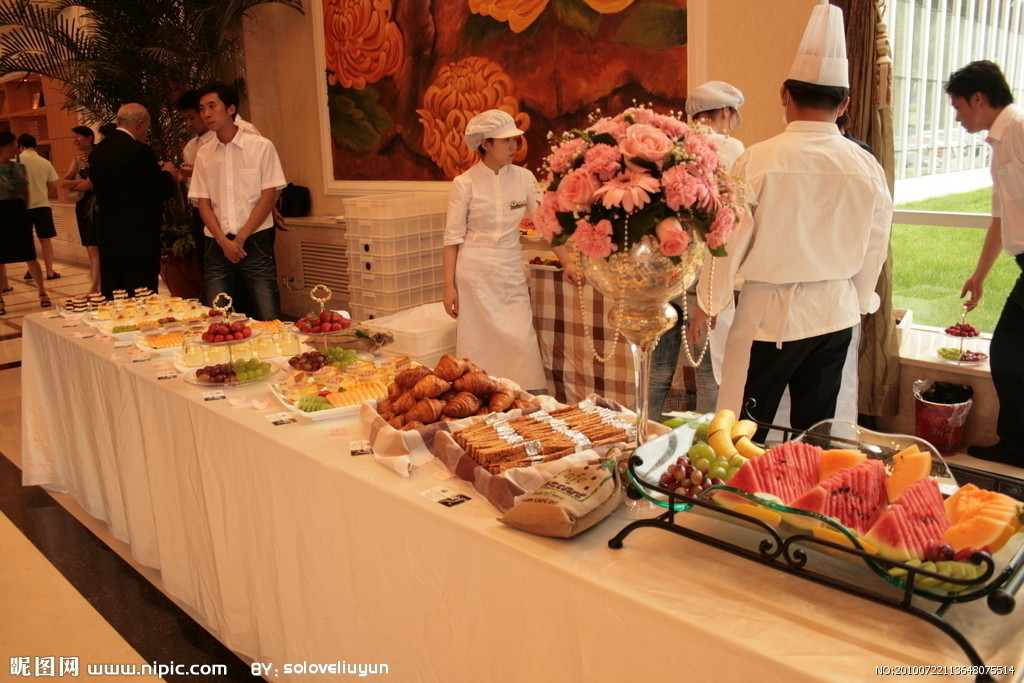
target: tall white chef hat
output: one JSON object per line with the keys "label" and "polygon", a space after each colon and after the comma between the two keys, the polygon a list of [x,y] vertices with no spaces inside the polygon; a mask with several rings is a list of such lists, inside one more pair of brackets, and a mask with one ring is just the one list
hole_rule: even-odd
{"label": "tall white chef hat", "polygon": [[685,105],[686,114],[691,118],[698,113],[730,107],[734,110],[733,119],[733,126],[736,127],[740,125],[742,118],[738,110],[744,104],[744,95],[738,88],[722,81],[709,81],[697,87],[688,94]]}
{"label": "tall white chef hat", "polygon": [[821,0],[822,3],[814,7],[789,74],[788,78],[818,85],[827,86],[849,87],[848,65],[842,11],[834,5],[826,4],[827,0]]}
{"label": "tall white chef hat", "polygon": [[512,116],[505,111],[493,109],[474,116],[467,124],[464,135],[465,141],[470,150],[476,151],[483,141],[489,138],[508,138],[523,135],[524,131],[518,129]]}

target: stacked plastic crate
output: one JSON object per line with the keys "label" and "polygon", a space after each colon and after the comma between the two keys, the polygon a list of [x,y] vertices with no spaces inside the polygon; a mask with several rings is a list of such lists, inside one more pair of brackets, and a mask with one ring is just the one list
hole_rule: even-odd
{"label": "stacked plastic crate", "polygon": [[443,297],[442,243],[448,196],[442,193],[395,193],[345,199],[347,254],[350,279],[350,313],[355,320],[369,320],[407,309],[425,303],[440,301]]}

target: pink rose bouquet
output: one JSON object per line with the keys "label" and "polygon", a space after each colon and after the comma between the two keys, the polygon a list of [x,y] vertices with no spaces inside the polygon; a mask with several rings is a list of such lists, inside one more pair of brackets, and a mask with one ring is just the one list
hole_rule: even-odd
{"label": "pink rose bouquet", "polygon": [[673,113],[660,114],[647,107],[633,107],[614,117],[592,116],[589,128],[567,132],[553,142],[551,155],[545,160],[546,188],[536,219],[541,233],[555,246],[565,244],[571,236],[585,256],[604,259],[614,252],[625,251],[648,235],[656,240],[663,255],[677,260],[698,239],[706,243],[713,256],[726,256],[726,243],[740,216],[735,181],[728,175],[706,128],[688,125]]}

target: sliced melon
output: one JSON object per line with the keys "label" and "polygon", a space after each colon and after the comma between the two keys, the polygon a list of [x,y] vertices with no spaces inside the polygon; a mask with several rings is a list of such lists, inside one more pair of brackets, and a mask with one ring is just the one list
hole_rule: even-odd
{"label": "sliced melon", "polygon": [[[812,530],[812,535],[819,538],[852,548],[856,548],[855,544],[844,534],[834,529],[826,527],[817,527]],[[864,539],[858,538],[863,550],[870,553],[877,553],[876,549]]]}
{"label": "sliced melon", "polygon": [[732,507],[733,511],[742,513],[746,515],[762,521],[774,527],[778,528],[781,523],[782,517],[779,513],[764,507],[744,502],[736,505]]}
{"label": "sliced melon", "polygon": [[854,467],[863,462],[867,458],[866,454],[860,451],[849,449],[832,449],[822,451],[819,481],[823,481],[839,470]]}
{"label": "sliced melon", "polygon": [[942,542],[948,543],[958,550],[969,548],[979,549],[987,545],[996,553],[1009,539],[1014,533],[1013,527],[999,520],[979,515],[972,518],[961,521],[949,527],[942,538]]}
{"label": "sliced melon", "polygon": [[887,478],[885,484],[889,502],[895,502],[908,486],[930,475],[932,467],[932,461],[931,452],[921,452],[916,445],[912,446],[896,454],[893,459],[893,470]]}

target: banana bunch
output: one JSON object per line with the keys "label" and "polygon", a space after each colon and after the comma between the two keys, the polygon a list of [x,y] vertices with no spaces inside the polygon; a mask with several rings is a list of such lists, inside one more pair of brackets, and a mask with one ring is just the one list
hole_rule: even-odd
{"label": "banana bunch", "polygon": [[761,456],[766,451],[751,440],[757,429],[756,423],[749,420],[737,420],[736,414],[731,410],[726,409],[717,412],[709,425],[707,442],[714,450],[717,456],[729,459],[738,453],[748,459]]}

